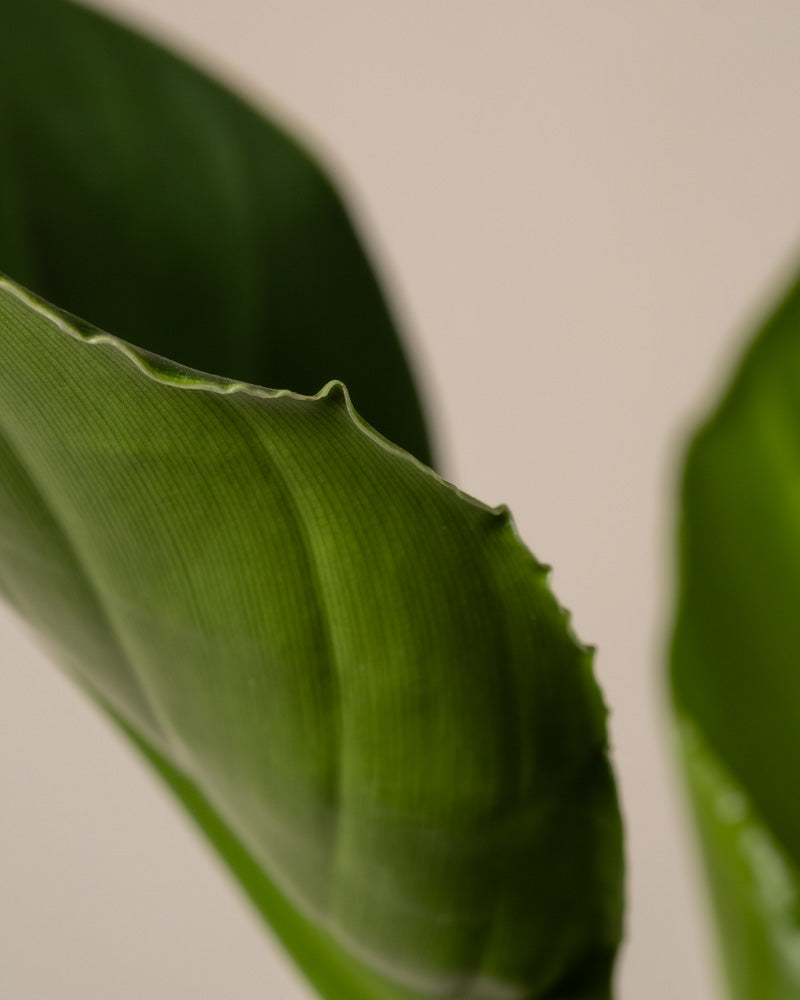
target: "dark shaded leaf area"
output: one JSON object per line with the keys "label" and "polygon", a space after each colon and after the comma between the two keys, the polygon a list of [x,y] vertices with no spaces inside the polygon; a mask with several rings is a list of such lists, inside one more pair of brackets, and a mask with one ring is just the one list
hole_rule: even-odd
{"label": "dark shaded leaf area", "polygon": [[0,270],[50,301],[113,334],[196,369],[255,384],[313,394],[334,378],[347,384],[359,412],[385,436],[429,464],[430,450],[417,396],[387,306],[336,192],[321,170],[290,137],[223,88],[153,44],[93,13],[61,0],[1,0],[0,45]]}

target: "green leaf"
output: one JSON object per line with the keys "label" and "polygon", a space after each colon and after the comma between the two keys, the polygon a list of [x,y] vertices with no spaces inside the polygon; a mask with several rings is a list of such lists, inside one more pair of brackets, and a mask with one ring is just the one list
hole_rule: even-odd
{"label": "green leaf", "polygon": [[387,307],[336,193],[315,163],[283,132],[230,93],[160,48],[94,13],[62,0],[0,0],[0,269],[50,301],[116,335],[201,370],[252,383],[288,387],[309,395],[334,378],[346,382],[363,417],[389,438],[430,464],[430,452],[419,404]]}
{"label": "green leaf", "polygon": [[[694,440],[686,465],[681,532],[681,594],[672,655],[672,679],[676,705],[703,743],[702,754],[688,753],[687,762],[708,858],[713,859],[712,881],[729,964],[729,976],[735,997],[762,1000],[800,996],[800,905],[797,901],[797,872],[800,861],[800,717],[800,617],[796,611],[800,594],[800,285],[791,291],[752,346],[722,404]],[[747,837],[769,843],[774,861],[768,880],[745,873],[750,862],[742,853],[743,836],[715,816],[713,783],[695,773],[701,759],[708,759],[748,806]],[[794,958],[787,958],[786,940],[791,940]]]}
{"label": "green leaf", "polygon": [[206,830],[326,998],[337,1000],[605,998],[620,928],[620,820],[606,755],[605,710],[591,674],[591,654],[577,643],[546,584],[546,571],[520,543],[506,510],[492,510],[461,494],[359,420],[339,382],[312,398],[206,377],[131,347],[57,311],[8,280],[0,283],[0,583],[9,601],[43,634],[59,661],[121,721]]}
{"label": "green leaf", "polygon": [[[480,1000],[605,1000],[621,927],[621,852],[618,808],[606,754],[605,714],[589,661],[546,585],[546,573],[521,544],[508,517],[458,493],[388,439],[428,461],[429,451],[417,400],[388,312],[340,203],[319,169],[279,130],[185,64],[105,19],[62,0],[0,0],[0,264],[13,278],[0,280],[0,592],[39,632],[57,660],[115,720],[184,804],[311,981],[328,1000],[410,1000],[449,995]],[[340,381],[346,380],[360,411],[386,438],[358,418]]]}

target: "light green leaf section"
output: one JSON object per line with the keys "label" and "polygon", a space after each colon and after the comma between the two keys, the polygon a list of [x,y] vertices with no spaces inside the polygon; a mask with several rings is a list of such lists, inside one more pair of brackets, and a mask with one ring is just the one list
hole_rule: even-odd
{"label": "light green leaf section", "polygon": [[109,332],[200,370],[251,383],[287,387],[309,395],[334,378],[347,384],[360,414],[389,438],[430,464],[430,449],[419,402],[390,312],[337,194],[319,167],[288,135],[227,90],[161,48],[97,14],[65,0],[0,0],[0,270],[47,299]]}
{"label": "light green leaf section", "polygon": [[701,839],[703,860],[713,893],[720,946],[725,957],[729,994],[732,1000],[748,1000],[761,996],[773,1000],[797,1000],[800,981],[800,872],[757,813],[749,797],[710,750],[696,724],[684,719],[678,726],[678,749],[684,766]]}
{"label": "light green leaf section", "polygon": [[6,279],[0,282],[0,586],[8,601],[39,630],[59,661],[120,721],[196,818],[323,995],[331,1000],[419,1000],[432,996],[475,1000],[602,1000],[610,995],[609,979],[621,923],[621,838],[617,802],[606,755],[605,711],[591,672],[591,654],[577,642],[547,585],[546,571],[523,546],[505,509],[492,510],[462,494],[360,421],[339,382],[310,398],[205,376],[141,351],[60,312]]}
{"label": "light green leaf section", "polygon": [[[692,732],[685,759],[712,883],[733,995],[739,1000],[783,1000],[800,996],[800,907],[797,874],[800,863],[800,587],[800,289],[795,287],[767,323],[748,353],[725,399],[691,445],[684,481],[681,532],[681,594],[672,653],[672,681],[677,710]],[[743,802],[741,821],[727,821],[720,801]]]}

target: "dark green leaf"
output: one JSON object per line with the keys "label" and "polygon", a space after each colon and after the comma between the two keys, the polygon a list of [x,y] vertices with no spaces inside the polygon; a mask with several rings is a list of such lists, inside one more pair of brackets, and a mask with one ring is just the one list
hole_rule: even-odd
{"label": "dark green leaf", "polygon": [[430,453],[419,405],[387,308],[337,196],[322,172],[290,138],[224,89],[153,44],[91,12],[63,0],[0,0],[0,269],[52,302],[123,338],[201,370],[257,384],[286,387],[309,395],[334,378],[346,382],[361,413],[386,436],[429,464]]}

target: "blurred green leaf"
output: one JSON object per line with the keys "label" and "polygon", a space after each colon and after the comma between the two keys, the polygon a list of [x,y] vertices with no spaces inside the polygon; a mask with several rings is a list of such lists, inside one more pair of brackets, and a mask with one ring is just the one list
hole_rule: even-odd
{"label": "blurred green leaf", "polygon": [[[753,344],[723,402],[693,442],[686,465],[681,526],[681,595],[672,654],[672,679],[676,706],[695,736],[685,759],[698,813],[734,996],[743,1000],[770,1000],[800,996],[800,908],[796,875],[800,858],[800,614],[800,285],[792,290]],[[729,823],[718,805],[722,795],[712,772],[741,798],[743,820]],[[747,844],[762,843],[768,861],[759,869]]]}
{"label": "blurred green leaf", "polygon": [[0,269],[36,293],[105,330],[201,370],[252,383],[287,387],[311,395],[332,378],[346,383],[359,410],[382,433],[429,464],[430,450],[417,396],[387,308],[335,190],[317,166],[286,134],[223,88],[152,43],[90,11],[63,0],[0,0]]}
{"label": "blurred green leaf", "polygon": [[0,584],[7,598],[44,636],[55,657],[117,717],[194,813],[324,995],[332,1000],[458,996],[479,1000],[608,997],[611,967],[620,932],[620,821],[606,754],[605,711],[591,672],[591,654],[576,642],[546,583],[546,571],[521,544],[505,509],[491,510],[457,491],[359,420],[339,382],[312,398],[206,377],[120,342],[48,306],[10,281],[0,282]]}

